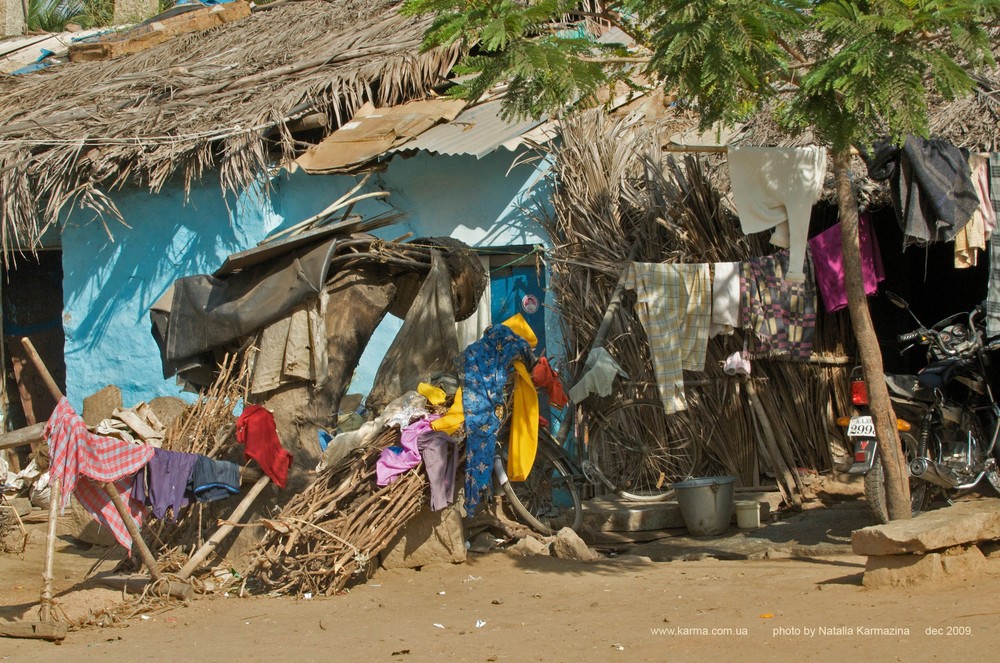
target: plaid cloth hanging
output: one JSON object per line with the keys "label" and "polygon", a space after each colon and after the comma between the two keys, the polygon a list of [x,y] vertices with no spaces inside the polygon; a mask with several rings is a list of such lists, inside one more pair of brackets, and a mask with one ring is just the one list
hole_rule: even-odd
{"label": "plaid cloth hanging", "polygon": [[101,487],[102,483],[113,483],[132,518],[141,527],[145,508],[131,497],[135,473],[148,463],[155,450],[152,446],[133,444],[119,439],[93,435],[65,397],[60,401],[47,423],[44,434],[49,446],[50,460],[50,477],[61,481],[61,495],[51,497],[59,500],[62,511],[69,503],[70,494],[74,494],[82,506],[100,523],[108,528],[122,546],[131,551],[132,539],[122,519],[110,498]]}
{"label": "plaid cloth hanging", "polygon": [[787,280],[788,251],[784,250],[772,255],[753,258],[741,265],[740,295],[741,326],[755,333],[755,355],[787,355],[795,359],[808,360],[812,354],[816,320],[816,287],[813,279],[811,261],[807,259],[804,281]]}

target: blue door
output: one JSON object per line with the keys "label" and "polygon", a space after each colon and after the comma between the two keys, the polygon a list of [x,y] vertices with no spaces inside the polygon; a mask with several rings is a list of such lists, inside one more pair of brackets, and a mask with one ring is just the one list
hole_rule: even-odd
{"label": "blue door", "polygon": [[539,356],[545,352],[546,345],[545,336],[545,312],[542,305],[545,297],[545,272],[532,265],[507,267],[491,268],[491,319],[495,325],[520,312],[528,322],[538,339],[535,355]]}

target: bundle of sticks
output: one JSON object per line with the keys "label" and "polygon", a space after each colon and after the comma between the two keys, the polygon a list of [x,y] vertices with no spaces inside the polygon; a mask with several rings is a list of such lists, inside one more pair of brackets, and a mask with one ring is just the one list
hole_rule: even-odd
{"label": "bundle of sticks", "polygon": [[377,564],[377,557],[401,529],[420,509],[425,500],[427,481],[421,466],[409,471],[387,486],[378,487],[375,480],[375,466],[380,450],[399,443],[399,428],[393,427],[384,430],[374,441],[341,463],[323,470],[309,486],[290,500],[276,516],[261,520],[266,530],[247,574],[250,579],[259,579],[264,590],[279,593],[334,595],[353,580],[365,580]]}

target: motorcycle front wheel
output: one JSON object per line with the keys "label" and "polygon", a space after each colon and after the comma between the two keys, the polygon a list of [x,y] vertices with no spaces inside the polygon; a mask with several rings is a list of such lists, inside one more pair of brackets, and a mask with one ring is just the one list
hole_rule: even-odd
{"label": "motorcycle front wheel", "polygon": [[[872,514],[877,523],[884,524],[889,522],[885,484],[885,478],[880,454],[876,454],[871,470],[865,475],[864,482],[865,494]],[[911,501],[911,512],[914,516],[927,509],[931,500],[931,493],[929,484],[925,481],[911,477],[909,482]],[[900,440],[904,452],[908,470],[909,462],[917,457],[919,446],[917,439],[910,432],[899,432]]]}

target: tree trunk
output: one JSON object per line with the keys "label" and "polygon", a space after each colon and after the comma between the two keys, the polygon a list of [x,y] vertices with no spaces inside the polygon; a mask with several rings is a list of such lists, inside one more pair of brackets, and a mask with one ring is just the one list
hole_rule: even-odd
{"label": "tree trunk", "polygon": [[911,514],[908,471],[896,428],[896,419],[885,382],[880,347],[870,318],[862,276],[857,205],[850,179],[850,155],[848,150],[835,152],[833,157],[842,241],[843,261],[850,314],[870,399],[870,409],[873,419],[884,473],[888,513],[890,520],[909,519]]}

